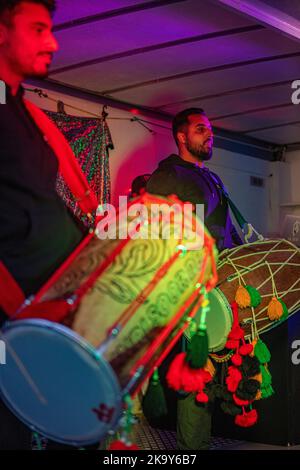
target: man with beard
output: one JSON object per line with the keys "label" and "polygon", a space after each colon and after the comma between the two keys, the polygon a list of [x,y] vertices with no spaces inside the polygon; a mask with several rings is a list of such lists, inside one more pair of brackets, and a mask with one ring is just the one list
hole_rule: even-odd
{"label": "man with beard", "polygon": [[213,136],[212,128],[209,120],[202,108],[190,108],[180,112],[174,117],[172,128],[175,141],[178,147],[178,155],[173,154],[160,162],[158,168],[152,175],[147,183],[147,192],[163,195],[175,194],[183,201],[188,201],[194,204],[204,204],[204,222],[209,231],[216,241],[219,251],[243,243],[231,221],[227,201],[222,191],[224,187],[220,178],[204,166],[204,162],[210,160],[212,156]]}
{"label": "man with beard", "polygon": [[[174,117],[172,128],[175,141],[178,147],[178,155],[174,154],[163,160],[147,182],[147,191],[160,195],[176,194],[180,200],[190,202],[194,204],[204,204],[204,223],[215,240],[219,251],[239,245],[242,241],[232,223],[227,200],[223,193],[225,189],[221,180],[217,175],[204,166],[204,162],[210,160],[212,156],[213,138],[212,126],[203,109],[199,108],[191,108],[182,111]],[[192,393],[178,399],[177,408],[177,445],[179,449],[199,450],[208,448],[209,444],[211,428],[211,412],[210,405],[196,404],[195,397]],[[161,367],[160,372],[163,381],[169,365],[175,353],[179,352],[180,346],[179,341]]]}
{"label": "man with beard", "polygon": [[[51,16],[55,8],[55,0],[0,0],[0,79],[4,82],[6,90],[6,103],[0,105],[0,243],[1,284],[10,283],[9,295],[13,296],[13,286],[10,276],[16,280],[26,296],[34,294],[82,240],[85,231],[71,215],[56,192],[56,180],[59,164],[65,168],[62,158],[53,149],[50,141],[39,125],[47,117],[33,105],[24,101],[22,81],[29,77],[46,78],[53,54],[59,48],[52,32],[52,21]],[[30,449],[31,431],[17,420],[0,401],[0,449]],[[68,172],[63,175],[68,178],[67,173],[73,174],[71,186],[84,195],[78,202],[92,197],[88,190],[83,192],[87,184],[67,143],[63,140],[63,136],[54,135],[61,138],[66,155]],[[0,310],[0,325],[7,318],[4,312]],[[40,119],[34,118],[32,113],[35,109]],[[51,128],[52,123],[46,122]],[[0,304],[3,308],[2,298]]]}

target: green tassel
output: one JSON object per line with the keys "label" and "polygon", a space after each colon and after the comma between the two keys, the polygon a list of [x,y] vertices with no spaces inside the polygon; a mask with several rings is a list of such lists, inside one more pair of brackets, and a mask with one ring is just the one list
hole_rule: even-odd
{"label": "green tassel", "polygon": [[260,294],[258,290],[252,286],[248,285],[246,286],[245,286],[250,296],[251,300],[251,307],[255,308],[260,304],[262,299]]}
{"label": "green tassel", "polygon": [[154,420],[161,418],[166,415],[168,411],[164,391],[160,381],[158,372],[159,371],[155,370],[152,376],[148,387],[145,395],[142,401],[142,406],[143,412],[145,416],[150,423]]}
{"label": "green tassel", "polygon": [[263,399],[268,398],[274,394],[275,393],[273,388],[272,385],[267,386],[269,387],[261,388],[261,398]]}
{"label": "green tassel", "polygon": [[258,339],[254,349],[254,353],[257,358],[261,364],[264,364],[269,362],[271,358],[271,354],[268,348],[264,342],[260,339]]}
{"label": "green tassel", "polygon": [[207,364],[209,350],[208,349],[208,337],[206,329],[201,329],[199,328],[197,332],[192,336],[190,343],[188,347],[186,358],[186,362],[188,362],[189,366],[194,369],[198,369],[203,367]]}
{"label": "green tassel", "polygon": [[288,318],[289,314],[288,309],[285,303],[279,298],[278,299],[279,301],[282,305],[283,309],[283,313],[280,319],[279,320],[280,322],[284,321]]}
{"label": "green tassel", "polygon": [[261,388],[265,388],[270,386],[272,383],[272,377],[270,373],[264,365],[262,365],[261,364],[260,369],[262,376],[262,381]]}

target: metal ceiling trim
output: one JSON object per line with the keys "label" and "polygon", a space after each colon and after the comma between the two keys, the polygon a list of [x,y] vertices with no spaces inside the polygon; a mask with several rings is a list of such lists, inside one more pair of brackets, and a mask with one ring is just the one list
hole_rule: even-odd
{"label": "metal ceiling trim", "polygon": [[224,6],[224,5],[249,17],[257,20],[264,24],[276,29],[289,36],[290,38],[300,40],[300,22],[294,18],[286,14],[282,11],[268,5],[264,4],[258,0],[218,0],[214,0]]}

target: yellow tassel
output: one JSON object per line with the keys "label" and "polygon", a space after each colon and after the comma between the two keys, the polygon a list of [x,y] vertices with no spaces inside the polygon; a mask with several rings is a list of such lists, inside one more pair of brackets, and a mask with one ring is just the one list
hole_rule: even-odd
{"label": "yellow tassel", "polygon": [[254,399],[255,400],[260,400],[262,396],[262,394],[261,390],[258,390],[256,395]]}
{"label": "yellow tassel", "polygon": [[214,377],[216,370],[211,360],[208,358],[206,365],[204,366],[204,370],[205,370],[210,373],[212,377]]}
{"label": "yellow tassel", "polygon": [[237,290],[235,297],[235,301],[237,302],[238,306],[242,308],[246,308],[250,306],[251,304],[251,298],[249,293],[246,288],[240,285]]}
{"label": "yellow tassel", "polygon": [[280,301],[275,297],[273,297],[268,306],[268,310],[267,312],[270,319],[270,320],[274,321],[280,319],[280,318],[283,314],[283,307]]}
{"label": "yellow tassel", "polygon": [[258,382],[262,383],[262,373],[260,373],[252,377],[251,378],[258,381]]}

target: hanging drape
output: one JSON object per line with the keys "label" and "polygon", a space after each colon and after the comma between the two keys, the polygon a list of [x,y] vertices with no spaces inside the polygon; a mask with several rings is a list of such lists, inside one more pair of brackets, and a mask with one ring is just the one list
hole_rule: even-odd
{"label": "hanging drape", "polygon": [[[68,141],[86,177],[100,204],[110,203],[110,180],[109,157],[109,149],[113,149],[113,144],[109,128],[106,121],[101,119],[92,119],[84,117],[71,116],[63,113],[58,113],[47,111],[46,113],[62,132]],[[56,190],[71,211],[88,226],[94,221],[88,221],[81,211],[77,203],[66,184],[62,175],[58,175]]]}

